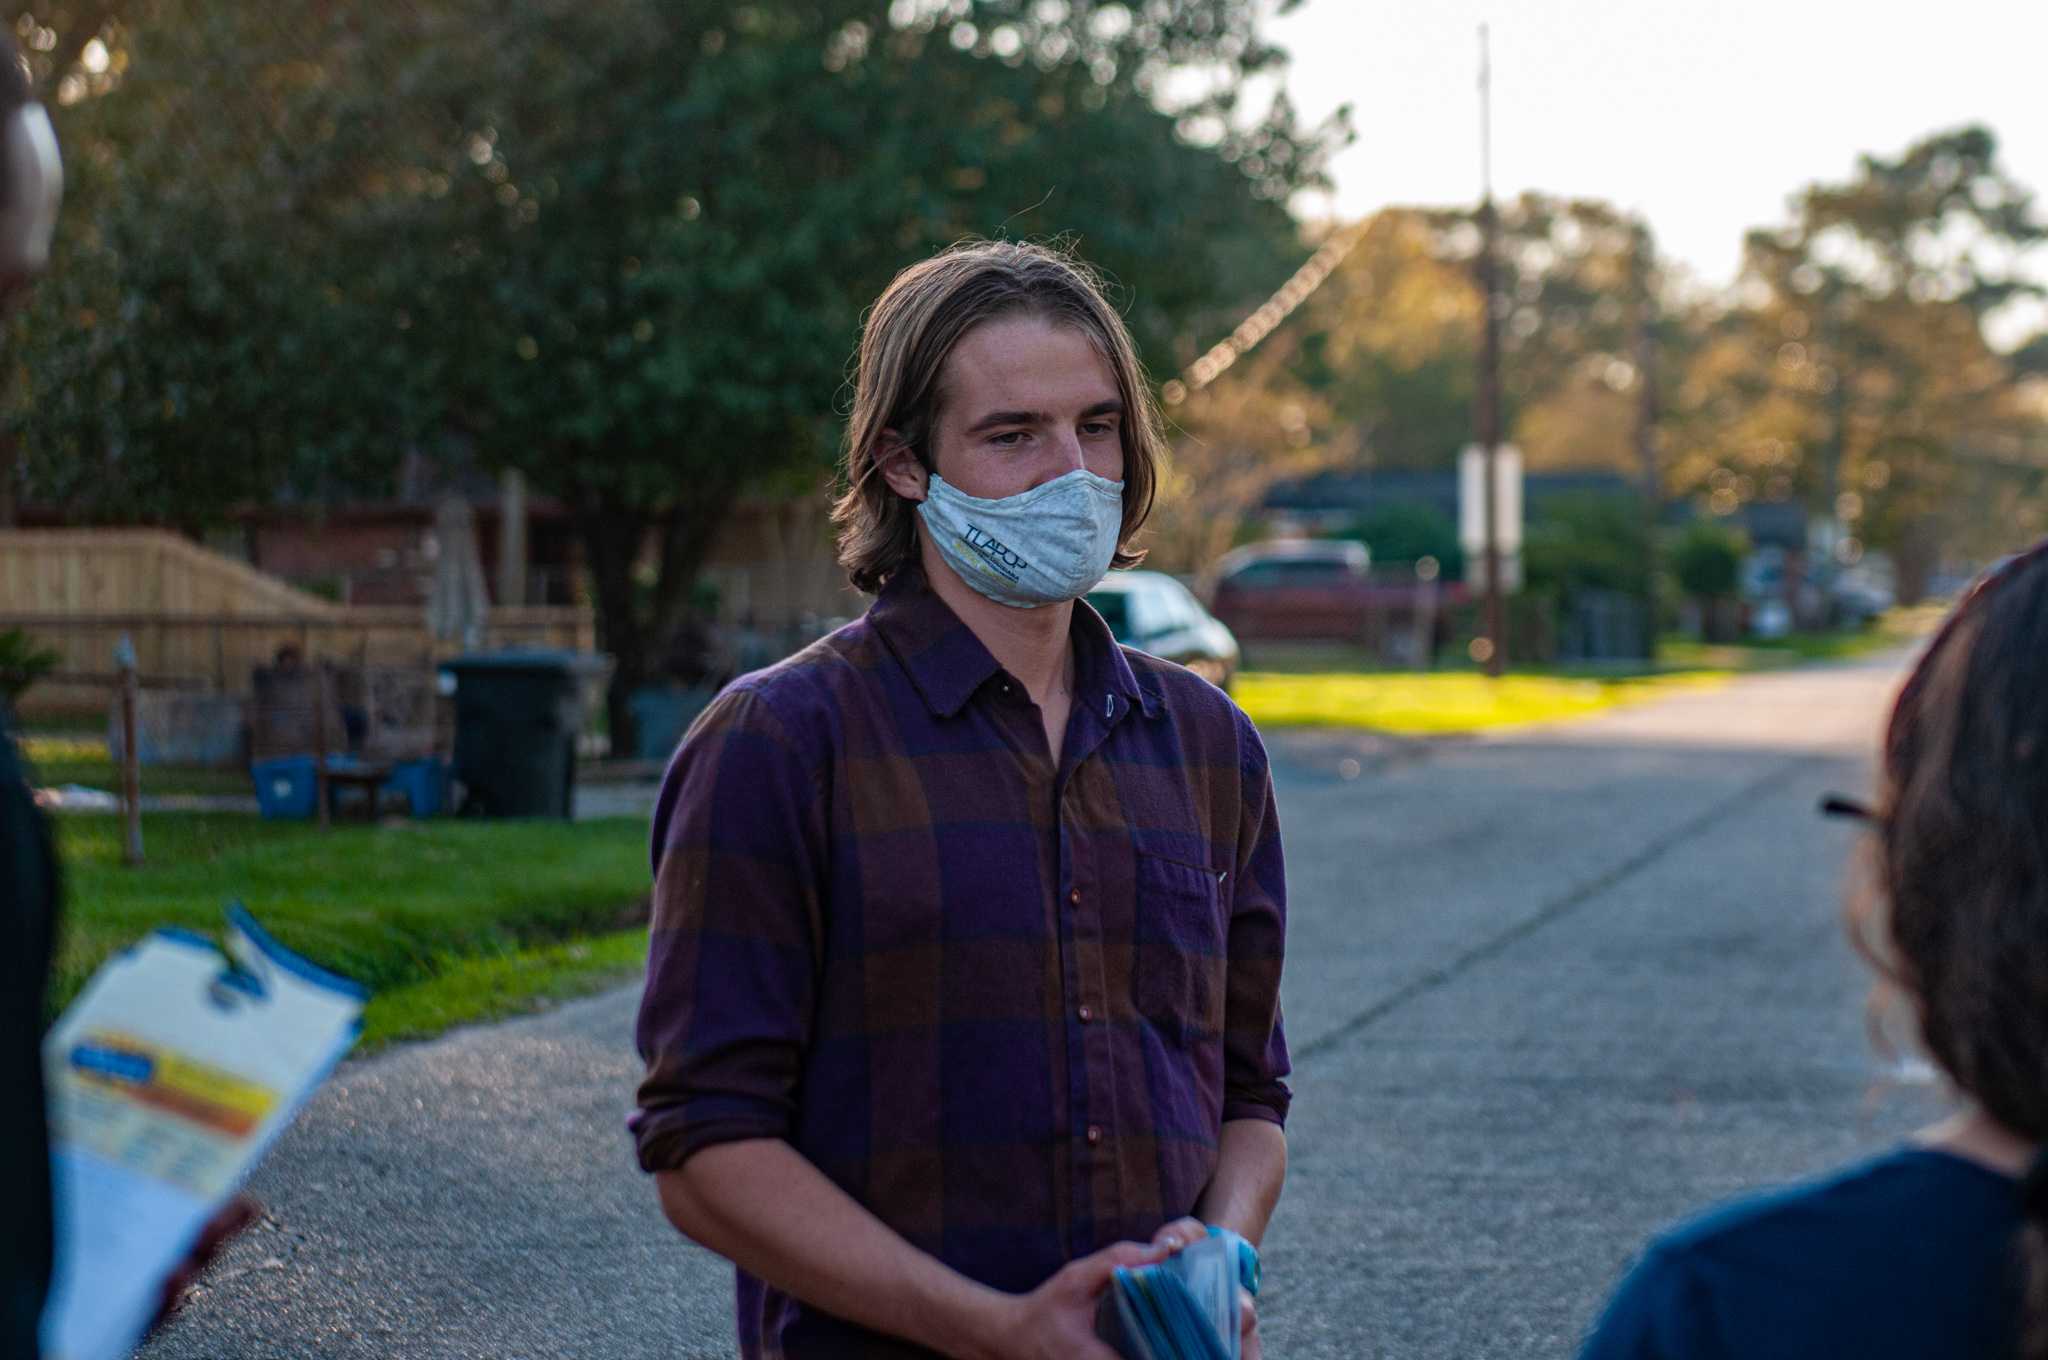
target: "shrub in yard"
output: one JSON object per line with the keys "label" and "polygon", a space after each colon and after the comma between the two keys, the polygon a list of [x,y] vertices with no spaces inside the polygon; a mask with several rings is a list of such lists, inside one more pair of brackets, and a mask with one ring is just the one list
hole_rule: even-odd
{"label": "shrub in yard", "polygon": [[1672,571],[1684,596],[1697,603],[1700,635],[1710,642],[1734,641],[1741,635],[1740,606],[1737,599],[1742,561],[1747,551],[1747,539],[1740,533],[1705,520],[1689,526],[1678,539],[1672,551]]}
{"label": "shrub in yard", "polygon": [[1672,557],[1673,570],[1681,589],[1686,595],[1705,600],[1719,599],[1734,595],[1738,588],[1742,561],[1747,549],[1747,541],[1740,532],[1704,520],[1690,526],[1682,533],[1674,547]]}
{"label": "shrub in yard", "polygon": [[1583,591],[1607,591],[1642,597],[1650,594],[1649,551],[1640,500],[1633,496],[1604,493],[1582,493],[1548,498],[1527,528],[1523,551],[1524,577],[1530,589],[1553,591],[1566,600]]}
{"label": "shrub in yard", "polygon": [[1408,566],[1427,556],[1438,560],[1445,580],[1463,579],[1465,566],[1455,524],[1430,505],[1418,503],[1390,503],[1373,508],[1333,537],[1360,541],[1368,546],[1375,566]]}
{"label": "shrub in yard", "polygon": [[12,706],[31,685],[56,668],[62,656],[56,651],[39,647],[27,633],[19,628],[0,631],[0,695]]}

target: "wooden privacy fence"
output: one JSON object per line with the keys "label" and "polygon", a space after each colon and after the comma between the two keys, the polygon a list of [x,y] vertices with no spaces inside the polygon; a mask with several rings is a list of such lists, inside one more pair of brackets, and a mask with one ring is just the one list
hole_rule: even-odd
{"label": "wooden privacy fence", "polygon": [[[0,614],[0,630],[19,628],[62,657],[53,673],[30,688],[20,704],[25,715],[103,711],[116,679],[112,649],[124,633],[134,642],[143,687],[209,689],[235,694],[249,692],[254,669],[271,663],[281,645],[297,645],[307,663],[324,662],[379,666],[430,665],[462,652],[460,643],[435,640],[426,631],[422,611],[403,607],[338,609],[324,615]],[[595,649],[595,627],[589,610],[578,607],[531,607],[493,611],[483,631],[482,648]]]}
{"label": "wooden privacy fence", "polygon": [[339,612],[339,606],[167,531],[152,529],[110,529],[106,530],[11,530],[0,533],[0,613],[229,615],[256,614],[320,617]]}
{"label": "wooden privacy fence", "polygon": [[[323,661],[356,666],[428,666],[462,651],[461,645],[431,638],[421,607],[341,607],[166,531],[147,529],[0,531],[0,631],[18,628],[61,657],[55,672],[28,689],[20,705],[25,715],[105,711],[117,684],[113,647],[124,634],[132,640],[144,688],[210,690],[232,695],[248,694],[256,667],[269,665],[282,645],[296,645],[308,665]],[[548,606],[493,610],[482,633],[481,647],[595,650],[595,625],[587,606]]]}

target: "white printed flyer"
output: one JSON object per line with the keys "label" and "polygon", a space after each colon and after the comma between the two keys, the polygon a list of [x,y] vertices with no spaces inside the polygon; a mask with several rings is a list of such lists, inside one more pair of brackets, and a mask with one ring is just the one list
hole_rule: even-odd
{"label": "white printed flyer", "polygon": [[279,946],[239,905],[228,912],[227,955],[200,934],[163,929],[106,962],[45,1039],[56,1218],[56,1273],[41,1332],[47,1360],[116,1360],[132,1351],[157,1311],[164,1282],[186,1257],[201,1230],[356,1039],[367,992],[355,984],[319,968]]}

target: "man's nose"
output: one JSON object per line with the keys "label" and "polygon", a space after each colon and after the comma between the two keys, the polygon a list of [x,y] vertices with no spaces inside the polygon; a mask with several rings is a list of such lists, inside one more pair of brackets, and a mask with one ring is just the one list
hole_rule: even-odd
{"label": "man's nose", "polygon": [[1062,429],[1053,436],[1053,456],[1047,480],[1087,468],[1086,452],[1077,432],[1071,429]]}

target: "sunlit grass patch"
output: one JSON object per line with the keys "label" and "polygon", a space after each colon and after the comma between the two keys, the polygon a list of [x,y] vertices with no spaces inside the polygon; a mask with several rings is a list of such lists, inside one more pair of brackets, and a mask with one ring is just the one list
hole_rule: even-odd
{"label": "sunlit grass patch", "polygon": [[1644,677],[1604,678],[1511,675],[1495,679],[1471,672],[1412,673],[1240,674],[1233,692],[1240,705],[1262,727],[1358,727],[1408,735],[1442,735],[1578,717],[1688,689],[1697,689],[1726,681],[1731,671],[1702,670]]}

